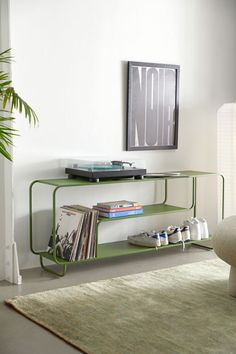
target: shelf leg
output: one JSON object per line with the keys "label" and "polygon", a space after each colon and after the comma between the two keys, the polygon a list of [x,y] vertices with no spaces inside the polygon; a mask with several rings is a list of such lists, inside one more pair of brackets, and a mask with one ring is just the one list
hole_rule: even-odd
{"label": "shelf leg", "polygon": [[225,179],[223,175],[220,175],[220,176],[222,180],[222,184],[221,199],[222,197],[221,203],[222,219],[223,221],[224,217],[224,207],[225,191]]}
{"label": "shelf leg", "polygon": [[164,199],[162,203],[163,204],[165,204],[167,200],[168,194],[168,182],[166,178],[165,180],[165,190]]}
{"label": "shelf leg", "polygon": [[36,255],[39,254],[37,250],[34,249],[33,242],[33,187],[37,182],[38,184],[38,180],[34,180],[30,185],[29,190],[29,231],[30,247],[31,251]]}
{"label": "shelf leg", "polygon": [[67,264],[62,264],[62,271],[61,273],[53,270],[54,269],[52,269],[48,267],[43,264],[43,258],[41,254],[40,256],[40,263],[43,270],[49,273],[56,275],[60,277],[63,277],[65,275],[67,268]]}
{"label": "shelf leg", "polygon": [[197,213],[196,203],[197,193],[197,179],[198,178],[194,177],[194,192],[193,190],[194,196],[194,203],[193,216],[196,217]]}

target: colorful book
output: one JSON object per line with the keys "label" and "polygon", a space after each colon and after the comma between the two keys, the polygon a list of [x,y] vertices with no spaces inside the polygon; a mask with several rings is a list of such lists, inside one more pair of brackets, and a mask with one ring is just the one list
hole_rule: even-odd
{"label": "colorful book", "polygon": [[117,212],[121,211],[136,210],[142,209],[142,206],[141,205],[137,206],[126,207],[118,208],[109,209],[103,208],[99,206],[96,205],[92,207],[95,208],[93,209],[103,212]]}
{"label": "colorful book", "polygon": [[137,206],[140,206],[140,204],[136,202],[132,201],[123,200],[119,200],[117,201],[103,202],[97,203],[97,207],[100,207],[104,209],[112,209],[125,208]]}
{"label": "colorful book", "polygon": [[112,218],[128,216],[143,214],[144,210],[141,208],[142,209],[132,210],[113,212],[103,212],[99,211],[99,216],[102,217]]}

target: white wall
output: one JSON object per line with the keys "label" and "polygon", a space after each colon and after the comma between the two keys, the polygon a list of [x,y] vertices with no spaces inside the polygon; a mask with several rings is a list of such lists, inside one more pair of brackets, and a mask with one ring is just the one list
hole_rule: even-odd
{"label": "white wall", "polygon": [[[233,102],[236,92],[236,70],[235,65],[236,47],[236,23],[235,18],[236,2],[232,0],[90,0],[11,0],[11,42],[16,61],[13,66],[13,79],[19,93],[23,95],[37,111],[40,121],[38,129],[29,128],[26,120],[19,119],[17,125],[21,132],[21,137],[15,139],[14,164],[15,233],[22,268],[38,265],[38,259],[29,252],[28,241],[28,186],[32,180],[45,177],[64,176],[58,160],[62,158],[91,155],[130,159],[134,156],[145,160],[149,171],[188,169],[216,171],[216,111],[225,102]],[[137,61],[180,64],[181,68],[180,81],[180,102],[179,147],[177,151],[125,152],[126,87],[127,79],[127,64],[128,60]],[[150,202],[148,195],[152,187],[142,190],[110,187],[82,190],[79,198],[63,193],[62,200],[68,202],[74,198],[88,205],[105,198],[132,197],[143,202]],[[199,212],[207,218],[212,230],[217,221],[217,202],[214,179],[208,182],[204,179],[201,184],[202,189]],[[103,230],[102,241],[123,238],[128,233],[155,226],[157,221],[154,217],[147,220],[114,224]],[[51,226],[48,211],[50,206],[47,193],[40,189],[40,201],[37,205],[37,232],[42,244],[46,242]],[[160,220],[158,225],[179,222],[184,218],[176,214]]]}

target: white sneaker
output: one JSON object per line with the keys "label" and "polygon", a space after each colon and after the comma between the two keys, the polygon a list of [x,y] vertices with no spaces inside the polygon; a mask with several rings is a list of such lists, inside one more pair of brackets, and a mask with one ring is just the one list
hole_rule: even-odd
{"label": "white sneaker", "polygon": [[148,247],[154,247],[156,248],[161,246],[160,242],[160,238],[155,238],[148,233],[144,232],[137,235],[132,235],[127,237],[128,242],[135,245],[139,246]]}
{"label": "white sneaker", "polygon": [[182,242],[182,237],[180,229],[178,226],[169,226],[167,229],[167,231],[169,243],[175,244],[177,243]]}
{"label": "white sneaker", "polygon": [[169,243],[168,239],[168,235],[166,231],[163,231],[159,233],[160,237],[161,245],[168,245]]}
{"label": "white sneaker", "polygon": [[201,218],[198,218],[198,220],[200,223],[201,235],[201,239],[207,239],[209,238],[209,234],[207,222],[203,217],[199,217]]}
{"label": "white sneaker", "polygon": [[149,233],[148,232],[148,236],[156,240],[156,247],[160,247],[161,245],[161,240],[159,232],[157,232],[154,230],[152,231]]}
{"label": "white sneaker", "polygon": [[184,242],[189,241],[191,240],[190,229],[188,225],[184,225],[180,227],[182,238],[182,239]]}
{"label": "white sneaker", "polygon": [[191,218],[189,221],[189,219],[184,221],[183,225],[189,226],[191,240],[201,240],[201,235],[200,222],[195,218]]}

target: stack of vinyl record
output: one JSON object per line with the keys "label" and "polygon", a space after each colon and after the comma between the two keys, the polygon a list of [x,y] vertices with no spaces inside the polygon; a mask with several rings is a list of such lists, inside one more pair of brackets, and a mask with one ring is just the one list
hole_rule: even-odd
{"label": "stack of vinyl record", "polygon": [[55,246],[53,244],[53,239],[52,234],[49,240],[47,251],[52,254],[55,247],[57,257],[59,257],[69,261],[74,261],[92,258],[96,256],[96,228],[98,213],[96,210],[79,205],[62,206],[57,210],[55,230]]}

